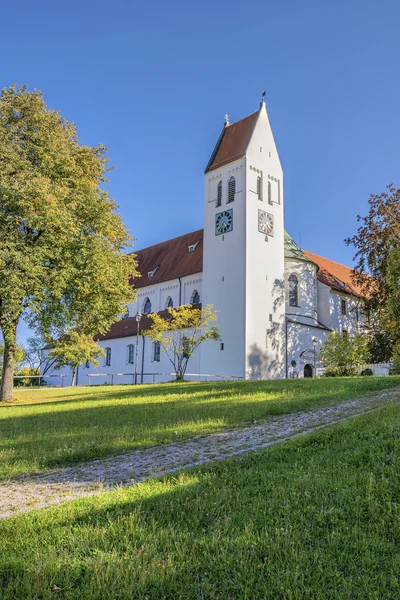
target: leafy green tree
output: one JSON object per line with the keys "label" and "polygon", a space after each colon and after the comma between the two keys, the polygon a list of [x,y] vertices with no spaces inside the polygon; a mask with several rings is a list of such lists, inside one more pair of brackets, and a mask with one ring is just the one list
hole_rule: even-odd
{"label": "leafy green tree", "polygon": [[212,306],[208,305],[203,309],[195,308],[191,305],[186,305],[175,308],[168,308],[166,316],[153,312],[150,316],[153,322],[152,326],[146,335],[155,342],[159,343],[173,366],[177,380],[183,380],[186,372],[189,360],[195,350],[206,340],[220,340],[218,329],[216,324],[217,312],[212,310]]}
{"label": "leafy green tree", "polygon": [[95,367],[99,364],[97,359],[105,354],[104,350],[95,342],[91,336],[80,334],[77,332],[71,332],[65,339],[59,340],[49,353],[49,358],[54,359],[53,368],[57,369],[67,365],[72,368],[72,381],[71,386],[75,385],[77,369],[80,365],[89,360]]}
{"label": "leafy green tree", "polygon": [[[18,372],[22,369],[24,364],[26,360],[26,356],[24,347],[20,345],[16,345],[15,358],[15,371]],[[0,375],[3,370],[4,342],[0,342]]]}
{"label": "leafy green tree", "polygon": [[117,206],[104,188],[108,166],[105,147],[100,145],[93,148],[79,143],[76,127],[57,112],[49,109],[39,91],[29,92],[26,87],[14,87],[2,90],[0,98],[0,328],[4,341],[3,369],[0,391],[0,400],[12,398],[12,385],[15,362],[17,325],[22,317],[46,340],[57,339],[75,330],[84,336],[105,332],[135,297],[129,279],[137,274],[135,258],[123,251],[131,239],[117,211]]}
{"label": "leafy green tree", "polygon": [[367,362],[369,357],[368,352],[368,337],[360,334],[351,337],[341,334],[336,331],[332,331],[328,336],[320,351],[319,359],[325,366],[327,375],[349,376],[357,374],[360,366]]}
{"label": "leafy green tree", "polygon": [[363,218],[360,214],[357,218],[360,225],[356,233],[353,237],[346,239],[346,243],[356,248],[355,258],[356,262],[354,281],[361,286],[365,300],[364,310],[369,317],[371,359],[375,362],[380,362],[391,358],[395,341],[389,310],[389,299],[393,292],[388,271],[390,253],[400,246],[400,190],[389,184],[387,191],[379,195],[371,194],[369,201],[369,213]]}
{"label": "leafy green tree", "polygon": [[43,338],[38,336],[28,338],[25,348],[25,361],[29,364],[31,369],[36,370],[44,376],[53,366],[56,360],[56,359],[47,352],[45,350],[47,343]]}
{"label": "leafy green tree", "polygon": [[390,326],[392,330],[392,336],[394,340],[394,370],[398,373],[400,373],[400,246],[392,250],[389,255],[388,268],[388,282],[390,290],[389,301],[389,306]]}

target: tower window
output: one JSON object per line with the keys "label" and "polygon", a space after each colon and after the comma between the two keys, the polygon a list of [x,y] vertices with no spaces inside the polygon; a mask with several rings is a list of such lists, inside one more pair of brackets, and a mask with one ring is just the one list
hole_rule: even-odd
{"label": "tower window", "polygon": [[219,207],[221,206],[222,202],[222,182],[221,180],[218,184],[217,189],[217,201],[216,206]]}
{"label": "tower window", "polygon": [[224,344],[222,341],[220,344],[220,350],[223,351],[224,349]]}
{"label": "tower window", "polygon": [[271,206],[272,204],[272,194],[271,183],[269,180],[268,185],[268,202]]}
{"label": "tower window", "polygon": [[236,182],[234,176],[230,177],[228,184],[228,198],[227,202],[229,203],[233,202],[235,198],[236,188]]}
{"label": "tower window", "polygon": [[258,176],[257,179],[257,195],[259,200],[262,200],[262,180],[261,176]]}
{"label": "tower window", "polygon": [[152,307],[151,302],[149,298],[146,298],[143,305],[143,314],[150,314],[152,311]]}
{"label": "tower window", "polygon": [[298,305],[298,281],[297,277],[293,274],[292,273],[289,277],[289,306],[297,307]]}
{"label": "tower window", "polygon": [[134,346],[133,344],[129,344],[128,347],[128,364],[133,364],[134,362]]}
{"label": "tower window", "polygon": [[342,299],[341,302],[341,314],[343,315],[347,315],[347,304],[346,300]]}
{"label": "tower window", "polygon": [[159,342],[154,342],[153,345],[153,361],[156,362],[160,362],[160,354],[161,346]]}
{"label": "tower window", "polygon": [[200,296],[197,290],[195,290],[192,295],[191,302],[192,305],[196,305],[200,304]]}
{"label": "tower window", "polygon": [[106,348],[105,351],[105,366],[111,366],[111,348]]}

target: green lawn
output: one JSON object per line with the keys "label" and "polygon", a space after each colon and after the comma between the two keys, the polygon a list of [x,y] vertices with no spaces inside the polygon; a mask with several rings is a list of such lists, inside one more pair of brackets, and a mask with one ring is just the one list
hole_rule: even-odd
{"label": "green lawn", "polygon": [[72,464],[91,459],[113,455],[141,447],[164,443],[234,426],[249,424],[254,419],[258,420],[328,404],[374,391],[400,385],[400,377],[343,378],[257,382],[163,384],[159,385],[72,388],[16,392],[16,404],[0,405],[0,479],[34,471],[40,471],[58,465]]}
{"label": "green lawn", "polygon": [[394,401],[389,407],[260,452],[190,470],[183,475],[156,480],[52,508],[10,518],[0,523],[0,587],[2,600],[54,599],[53,584],[61,587],[58,597],[63,599],[108,600],[198,600],[357,599],[399,600],[400,596],[400,455],[399,451],[400,405]]}

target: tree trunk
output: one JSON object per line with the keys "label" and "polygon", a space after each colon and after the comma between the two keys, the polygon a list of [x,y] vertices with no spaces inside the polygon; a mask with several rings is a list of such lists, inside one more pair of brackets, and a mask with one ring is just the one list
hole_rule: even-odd
{"label": "tree trunk", "polygon": [[71,385],[72,387],[75,386],[76,376],[77,369],[76,367],[72,367],[72,378]]}
{"label": "tree trunk", "polygon": [[4,346],[3,369],[1,380],[0,393],[0,401],[7,401],[12,400],[13,394],[13,383],[15,363],[16,339],[16,327],[12,332],[8,331],[4,338]]}

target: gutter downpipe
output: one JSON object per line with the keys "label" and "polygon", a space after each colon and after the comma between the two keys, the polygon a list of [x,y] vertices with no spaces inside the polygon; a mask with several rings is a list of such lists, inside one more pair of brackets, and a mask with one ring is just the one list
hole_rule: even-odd
{"label": "gutter downpipe", "polygon": [[181,278],[180,276],[178,277],[179,283],[179,306],[181,306],[181,291],[182,289]]}

